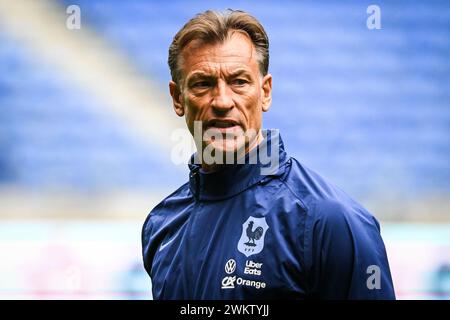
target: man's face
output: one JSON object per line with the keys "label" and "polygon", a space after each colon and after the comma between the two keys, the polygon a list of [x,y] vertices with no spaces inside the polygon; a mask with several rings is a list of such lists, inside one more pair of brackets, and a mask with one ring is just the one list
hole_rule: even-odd
{"label": "man's face", "polygon": [[[190,131],[194,136],[194,121],[202,121],[202,135],[207,130],[207,136],[215,136],[202,142],[202,150],[211,143],[214,149],[220,149],[225,153],[235,153],[245,147],[247,151],[255,146],[261,136],[252,135],[246,143],[244,133],[253,132],[259,133],[262,122],[262,112],[269,109],[271,101],[271,95],[272,79],[271,75],[261,76],[257,59],[257,54],[249,37],[241,32],[233,32],[224,43],[212,44],[204,44],[196,40],[189,43],[182,51],[180,62],[182,77],[178,87],[173,81],[169,85],[176,113],[180,116],[185,116],[186,122]],[[218,136],[223,137],[217,140]]]}

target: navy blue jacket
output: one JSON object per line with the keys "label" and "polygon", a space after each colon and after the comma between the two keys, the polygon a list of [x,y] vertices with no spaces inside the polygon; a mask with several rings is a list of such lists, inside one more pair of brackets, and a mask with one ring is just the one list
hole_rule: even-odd
{"label": "navy blue jacket", "polygon": [[[151,278],[154,299],[305,299],[309,298],[330,299],[395,299],[391,275],[378,221],[365,209],[342,191],[286,154],[281,138],[279,138],[279,169],[269,176],[261,173],[262,163],[228,165],[220,171],[208,173],[202,171],[199,165],[190,164],[190,180],[165,199],[152,210],[143,226],[142,239],[144,266]],[[269,144],[274,140],[265,132]]]}

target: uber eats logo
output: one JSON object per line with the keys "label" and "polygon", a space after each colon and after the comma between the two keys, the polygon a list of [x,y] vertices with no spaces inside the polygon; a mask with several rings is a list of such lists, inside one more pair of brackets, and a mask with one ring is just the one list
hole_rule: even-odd
{"label": "uber eats logo", "polygon": [[245,274],[260,275],[261,275],[261,273],[262,263],[256,263],[250,260],[248,260],[247,259],[246,264],[244,271]]}

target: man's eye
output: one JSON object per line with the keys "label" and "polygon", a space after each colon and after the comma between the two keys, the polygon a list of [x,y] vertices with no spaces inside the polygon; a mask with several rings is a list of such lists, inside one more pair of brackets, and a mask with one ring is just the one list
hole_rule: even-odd
{"label": "man's eye", "polygon": [[233,79],[233,84],[235,85],[242,86],[248,83],[248,81],[244,79],[235,79],[234,81]]}
{"label": "man's eye", "polygon": [[203,88],[208,87],[210,86],[210,82],[206,81],[197,81],[199,82],[195,82],[193,85],[194,88]]}

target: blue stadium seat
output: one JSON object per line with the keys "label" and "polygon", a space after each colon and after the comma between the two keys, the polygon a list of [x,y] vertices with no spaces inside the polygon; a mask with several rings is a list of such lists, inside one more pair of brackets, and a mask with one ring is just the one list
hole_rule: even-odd
{"label": "blue stadium seat", "polygon": [[[382,30],[366,29],[366,8],[372,2],[355,0],[337,4],[331,1],[286,1],[281,5],[272,1],[258,1],[258,5],[243,1],[233,2],[233,7],[247,10],[259,18],[267,29],[271,42],[271,72],[274,76],[274,97],[272,109],[265,115],[265,127],[280,128],[289,152],[316,170],[322,172],[351,193],[363,198],[380,192],[379,188],[388,186],[394,191],[411,195],[425,192],[450,191],[450,59],[450,4],[439,1],[377,1],[382,11]],[[158,166],[165,161],[131,140],[125,130],[109,119],[100,119],[86,96],[78,92],[70,92],[60,82],[56,71],[29,64],[27,53],[6,37],[0,37],[0,101],[6,101],[0,119],[13,140],[10,146],[1,146],[12,149],[18,182],[33,185],[45,184],[47,174],[55,176],[55,181],[66,181],[68,185],[90,187],[111,183],[128,186],[137,184],[146,188],[155,177],[161,181],[180,181],[176,176],[170,180],[161,177],[170,176],[170,170],[149,170],[149,165]],[[81,8],[83,21],[121,50],[145,73],[165,86],[170,77],[167,65],[167,51],[173,35],[194,14],[209,8],[224,9],[229,8],[229,2],[224,0],[215,2],[199,1],[187,4],[178,0],[169,2],[64,0],[61,5],[79,4]],[[48,136],[47,145],[33,145],[30,136],[39,141],[41,136]],[[107,174],[98,176],[97,163],[101,163]],[[100,133],[95,139],[87,135],[93,128]],[[5,156],[0,156],[0,172],[5,166]],[[23,96],[25,91],[33,102]]]}

